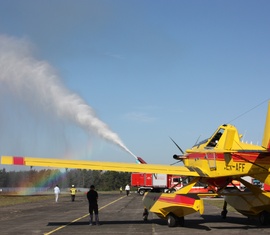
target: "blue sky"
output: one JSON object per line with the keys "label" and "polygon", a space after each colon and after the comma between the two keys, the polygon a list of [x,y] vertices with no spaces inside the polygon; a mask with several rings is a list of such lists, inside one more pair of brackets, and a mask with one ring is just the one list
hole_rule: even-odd
{"label": "blue sky", "polygon": [[[261,144],[267,105],[266,99],[269,99],[270,75],[270,5],[269,1],[164,1],[84,0],[71,1],[67,0],[47,1],[33,0],[0,1],[0,35],[5,42],[14,41],[19,51],[41,63],[46,63],[65,89],[78,96],[94,109],[98,118],[108,125],[109,129],[116,133],[130,151],[151,163],[169,164],[173,163],[172,155],[179,152],[168,137],[172,137],[184,149],[191,147],[199,137],[203,139],[209,137],[219,125],[230,122],[237,127],[247,141]],[[68,118],[58,116],[56,112],[48,109],[48,104],[40,100],[40,86],[28,82],[25,90],[15,90],[16,83],[8,84],[10,76],[0,72],[0,111],[0,155],[24,155],[36,157],[45,157],[134,162],[134,157],[110,141],[104,140],[93,130],[87,130]],[[21,74],[21,69],[2,59],[0,66],[11,67],[14,74]],[[242,117],[235,118],[246,112]]]}

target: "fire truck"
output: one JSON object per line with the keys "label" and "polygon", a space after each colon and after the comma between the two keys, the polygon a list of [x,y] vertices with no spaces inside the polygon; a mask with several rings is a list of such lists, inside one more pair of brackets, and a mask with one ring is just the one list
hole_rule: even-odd
{"label": "fire truck", "polygon": [[[175,175],[160,174],[142,173],[132,173],[131,176],[131,186],[136,187],[139,194],[143,196],[145,192],[149,191],[156,192],[165,192],[172,193],[178,190],[190,182],[192,179],[191,177]],[[198,182],[190,191],[190,193],[205,194],[214,193],[214,189],[205,184]]]}
{"label": "fire truck", "polygon": [[177,190],[183,187],[182,177],[181,176],[173,175],[161,174],[141,173],[132,173],[131,176],[131,186],[139,188],[137,190],[140,195],[144,195],[144,193],[148,191],[159,192],[166,192],[170,190],[172,192]]}

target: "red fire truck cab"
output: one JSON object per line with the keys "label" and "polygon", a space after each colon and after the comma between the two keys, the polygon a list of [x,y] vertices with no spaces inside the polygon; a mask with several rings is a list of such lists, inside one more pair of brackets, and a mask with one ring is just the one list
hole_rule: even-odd
{"label": "red fire truck cab", "polygon": [[140,195],[144,195],[144,193],[148,191],[161,192],[166,192],[170,189],[175,191],[182,187],[183,187],[182,180],[181,176],[163,174],[159,174],[141,173],[132,173],[131,176],[131,186],[136,187],[138,187],[138,192]]}

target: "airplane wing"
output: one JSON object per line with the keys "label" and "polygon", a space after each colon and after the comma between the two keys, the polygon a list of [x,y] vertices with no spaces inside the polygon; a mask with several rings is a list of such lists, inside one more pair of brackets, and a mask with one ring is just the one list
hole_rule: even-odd
{"label": "airplane wing", "polygon": [[160,165],[158,164],[141,164],[131,163],[111,162],[91,161],[75,160],[57,159],[43,158],[39,158],[11,156],[1,156],[1,164],[10,165],[19,165],[30,166],[45,167],[68,168],[80,169],[97,170],[117,171],[124,172],[137,172],[152,173],[169,174],[191,176],[205,176],[202,172],[195,168],[191,168],[183,166]]}

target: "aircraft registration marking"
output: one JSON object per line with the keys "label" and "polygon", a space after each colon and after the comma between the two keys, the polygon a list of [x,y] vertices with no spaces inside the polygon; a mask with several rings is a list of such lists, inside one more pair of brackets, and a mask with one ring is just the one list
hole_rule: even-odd
{"label": "aircraft registration marking", "polygon": [[236,170],[237,171],[244,172],[245,170],[245,163],[235,163],[235,165],[228,165],[224,167],[224,170],[232,171]]}

